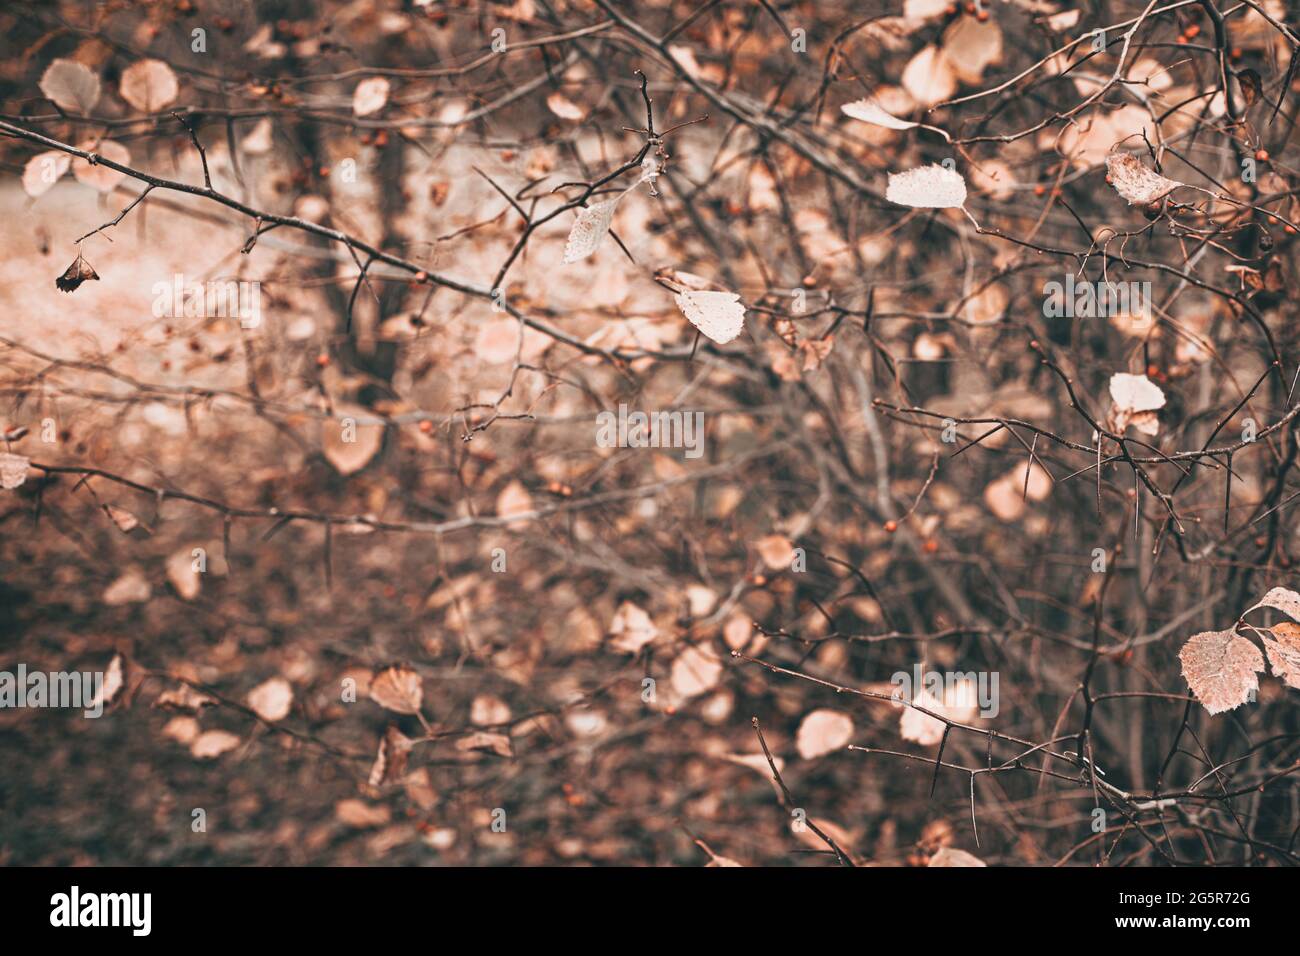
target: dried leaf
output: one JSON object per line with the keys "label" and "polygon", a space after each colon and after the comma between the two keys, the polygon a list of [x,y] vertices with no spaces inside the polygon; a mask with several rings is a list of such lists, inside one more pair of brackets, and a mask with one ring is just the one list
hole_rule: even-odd
{"label": "dried leaf", "polygon": [[1134,155],[1123,153],[1110,153],[1106,158],[1108,177],[1115,189],[1130,205],[1147,204],[1162,199],[1182,183],[1165,178],[1146,168]]}
{"label": "dried leaf", "polygon": [[389,724],[383,737],[380,742],[375,762],[372,767],[368,780],[369,786],[376,787],[402,778],[413,744],[394,724]]}
{"label": "dried leaf", "polygon": [[262,155],[269,152],[273,145],[273,127],[269,117],[263,117],[243,139],[240,145],[244,152],[253,155]]}
{"label": "dried leaf", "polygon": [[771,570],[776,571],[785,570],[790,567],[793,557],[793,546],[790,540],[782,535],[773,534],[762,538],[754,545],[764,564]]}
{"label": "dried leaf", "polygon": [[1272,640],[1266,637],[1262,637],[1267,658],[1274,675],[1285,682],[1290,687],[1300,690],[1300,625],[1290,622],[1282,622],[1269,629],[1277,640]]}
{"label": "dried leaf", "polygon": [[198,597],[201,589],[201,574],[195,567],[195,561],[192,548],[186,547],[174,553],[168,558],[165,569],[168,579],[182,600],[191,601]]}
{"label": "dried leaf", "polygon": [[1221,713],[1245,703],[1258,688],[1257,673],[1265,670],[1264,657],[1251,641],[1232,630],[1199,633],[1188,640],[1179,653],[1183,675],[1192,691],[1211,715]]}
{"label": "dried leaf", "polygon": [[660,632],[647,612],[630,601],[624,601],[617,610],[609,629],[612,638],[610,645],[617,650],[635,654],[644,646],[654,641]]}
{"label": "dried leaf", "polygon": [[56,278],[56,288],[62,291],[70,293],[79,287],[83,282],[93,280],[98,281],[100,277],[85,259],[79,254],[62,275]]}
{"label": "dried leaf", "polygon": [[801,722],[796,735],[796,748],[802,759],[813,759],[841,749],[850,741],[854,729],[852,719],[845,713],[827,708],[819,708],[808,713]]}
{"label": "dried leaf", "polygon": [[336,803],[335,812],[336,818],[341,822],[354,828],[363,829],[386,825],[391,819],[391,810],[385,805],[373,805],[356,798],[347,798]]}
{"label": "dried leaf", "polygon": [[370,684],[369,698],[386,709],[403,714],[418,714],[422,703],[422,681],[419,674],[411,668],[398,665],[387,668],[375,675]]}
{"label": "dried leaf", "polygon": [[120,94],[125,101],[137,110],[146,113],[158,112],[173,102],[179,94],[179,84],[175,73],[167,63],[156,59],[143,59],[133,64],[122,72],[119,90]]}
{"label": "dried leaf", "polygon": [[571,121],[581,121],[585,115],[583,110],[562,94],[557,91],[550,94],[546,99],[547,106],[557,117]]}
{"label": "dried leaf", "polygon": [[120,531],[128,533],[140,526],[139,519],[129,511],[112,505],[104,504],[103,509]]}
{"label": "dried leaf", "polygon": [[719,344],[725,344],[735,339],[743,329],[745,310],[736,293],[707,291],[684,291],[675,296],[676,303],[688,320],[710,339]]}
{"label": "dried leaf", "polygon": [[1131,425],[1146,434],[1154,436],[1158,433],[1159,421],[1154,412],[1165,405],[1166,398],[1161,389],[1148,379],[1146,375],[1134,375],[1127,373],[1116,373],[1111,377],[1109,386],[1113,404],[1108,414],[1107,423],[1109,430],[1119,434]]}
{"label": "dried leaf", "polygon": [[139,568],[130,568],[106,588],[101,599],[110,606],[120,606],[132,603],[143,603],[149,600],[152,594],[152,589],[148,580]]}
{"label": "dried leaf", "polygon": [[209,730],[199,735],[193,742],[191,746],[191,752],[194,757],[201,759],[213,759],[238,747],[241,742],[241,738],[235,734],[222,730]]}
{"label": "dried leaf", "polygon": [[684,649],[673,661],[670,678],[672,689],[683,698],[690,698],[711,690],[718,684],[723,670],[723,664],[713,652],[706,647],[691,645]]}
{"label": "dried leaf", "polygon": [[933,164],[896,174],[889,174],[886,195],[888,201],[915,208],[955,208],[963,206],[966,200],[967,191],[964,179],[957,171],[938,164]]}
{"label": "dried leaf", "polygon": [[278,676],[269,679],[256,687],[247,695],[246,704],[262,719],[272,723],[282,720],[290,713],[293,697],[292,687],[286,679]]}
{"label": "dried leaf", "polygon": [[22,179],[22,186],[28,196],[36,198],[48,191],[70,168],[72,156],[57,149],[36,154],[25,164]]}
{"label": "dried leaf", "polygon": [[24,483],[27,476],[30,459],[26,457],[6,452],[0,452],[0,489],[9,490],[16,489]]}
{"label": "dried leaf", "polygon": [[610,228],[618,199],[617,198],[592,204],[579,210],[578,217],[572,227],[567,240],[563,258],[564,263],[573,263],[589,256],[597,249]]}
{"label": "dried leaf", "polygon": [[1264,598],[1246,612],[1247,613],[1262,607],[1270,607],[1281,611],[1296,621],[1300,621],[1300,593],[1283,587],[1274,587],[1268,591]]}
{"label": "dried leaf", "polygon": [[928,867],[987,867],[986,863],[968,852],[960,849],[949,847],[941,847],[930,859],[927,864]]}
{"label": "dried leaf", "polygon": [[[535,509],[531,495],[525,486],[516,479],[512,479],[498,495],[496,503],[496,512],[499,517],[507,518],[530,513]],[[509,522],[508,527],[515,528],[527,525],[527,520]]]}
{"label": "dried leaf", "polygon": [[844,114],[861,121],[899,131],[915,128],[920,124],[910,121],[903,120],[890,114],[874,101],[868,98],[864,98],[841,106],[841,110]]}
{"label": "dried leaf", "polygon": [[942,42],[942,54],[956,75],[964,83],[974,85],[982,81],[984,70],[1001,60],[1003,49],[1002,30],[993,18],[982,21],[972,16],[962,16],[945,31]]}
{"label": "dried leaf", "polygon": [[347,476],[362,470],[382,448],[385,429],[382,424],[363,424],[359,419],[373,415],[367,409],[355,406],[335,405],[337,419],[321,421],[323,455],[340,475]]}
{"label": "dried leaf", "polygon": [[509,737],[503,734],[484,731],[476,731],[456,741],[456,749],[462,752],[479,751],[493,752],[500,756],[510,758],[514,756]]}
{"label": "dried leaf", "polygon": [[353,107],[354,114],[359,117],[367,116],[380,111],[387,103],[390,91],[390,84],[388,80],[381,76],[365,78],[359,82],[354,92]]}
{"label": "dried leaf", "polygon": [[113,656],[104,674],[103,683],[100,690],[87,705],[87,709],[95,710],[100,707],[105,707],[112,703],[124,687],[125,682],[124,667],[124,659],[120,653]]}
{"label": "dried leaf", "polygon": [[83,64],[70,59],[56,59],[45,70],[39,84],[43,95],[67,112],[87,116],[99,100],[101,91],[99,78]]}
{"label": "dried leaf", "polygon": [[930,107],[953,96],[957,90],[958,80],[952,64],[939,48],[931,44],[924,47],[913,56],[904,69],[901,79],[902,86],[921,107]]}

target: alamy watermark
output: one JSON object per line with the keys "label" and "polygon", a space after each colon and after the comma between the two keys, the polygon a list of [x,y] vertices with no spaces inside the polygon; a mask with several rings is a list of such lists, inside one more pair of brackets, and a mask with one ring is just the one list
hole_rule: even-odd
{"label": "alamy watermark", "polygon": [[1108,317],[1127,314],[1150,322],[1152,295],[1150,281],[1131,281],[1123,282],[1076,280],[1074,273],[1066,272],[1062,281],[1049,281],[1044,284],[1043,315],[1049,318],[1069,317],[1076,318]]}
{"label": "alamy watermark", "polygon": [[596,442],[599,447],[638,448],[684,448],[684,458],[697,459],[703,454],[704,412],[663,411],[653,412],[635,411],[629,412],[626,404],[620,404],[617,413],[606,411],[597,414]]}
{"label": "alamy watermark", "polygon": [[911,672],[899,671],[893,675],[890,682],[895,686],[894,698],[914,703],[923,694],[930,700],[942,702],[946,708],[962,709],[977,707],[980,717],[995,718],[1000,711],[999,694],[999,672],[961,672],[926,670],[917,662]]}
{"label": "alamy watermark", "polygon": [[104,707],[104,672],[28,672],[26,664],[19,664],[16,672],[0,671],[0,708],[82,708],[85,717],[93,719],[102,716]]}
{"label": "alamy watermark", "polygon": [[257,329],[261,323],[261,305],[260,282],[253,280],[214,280],[187,282],[183,273],[176,273],[170,282],[163,280],[152,285],[153,302],[152,310],[154,317],[237,318],[244,329]]}

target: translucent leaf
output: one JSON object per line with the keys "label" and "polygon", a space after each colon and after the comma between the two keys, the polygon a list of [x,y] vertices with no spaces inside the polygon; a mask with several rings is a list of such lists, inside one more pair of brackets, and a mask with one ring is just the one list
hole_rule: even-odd
{"label": "translucent leaf", "polygon": [[725,344],[735,339],[743,328],[745,309],[736,293],[711,291],[685,291],[674,296],[677,304],[685,316],[705,335],[718,344]]}
{"label": "translucent leaf", "polygon": [[574,263],[594,253],[610,228],[618,199],[614,199],[595,203],[580,210],[569,234],[563,258],[564,263]]}
{"label": "translucent leaf", "polygon": [[1163,198],[1183,183],[1168,179],[1148,169],[1134,155],[1123,153],[1110,153],[1106,158],[1108,177],[1115,190],[1131,205],[1151,203]]}
{"label": "translucent leaf", "polygon": [[1252,642],[1232,630],[1206,632],[1195,635],[1184,645],[1179,654],[1183,675],[1192,691],[1211,715],[1221,713],[1245,703],[1258,688],[1257,673],[1265,670],[1264,657]]}
{"label": "translucent leaf", "polygon": [[889,176],[886,195],[888,201],[916,208],[954,208],[963,206],[966,200],[967,191],[965,182],[960,173],[939,164],[932,164]]}
{"label": "translucent leaf", "polygon": [[101,92],[100,81],[94,73],[81,63],[67,59],[56,59],[46,68],[39,85],[43,94],[67,112],[82,115],[88,115],[98,101]]}
{"label": "translucent leaf", "polygon": [[1166,398],[1162,390],[1145,375],[1135,375],[1127,373],[1116,373],[1110,378],[1109,389],[1115,407],[1123,411],[1134,412],[1154,411],[1165,406]]}
{"label": "translucent leaf", "polygon": [[36,198],[48,191],[68,170],[72,159],[71,155],[58,150],[53,150],[40,153],[33,157],[25,164],[22,179],[22,186],[28,196]]}
{"label": "translucent leaf", "polygon": [[155,113],[172,103],[179,94],[179,84],[175,73],[169,65],[157,59],[143,59],[133,64],[122,72],[119,91],[125,101],[137,110],[146,113]]}
{"label": "translucent leaf", "polygon": [[390,91],[390,84],[386,78],[377,76],[364,79],[359,82],[354,92],[353,103],[354,114],[359,117],[367,116],[379,112],[387,103]]}
{"label": "translucent leaf", "polygon": [[959,80],[965,83],[974,85],[982,81],[984,71],[1002,58],[1003,40],[1001,28],[993,18],[982,21],[972,16],[962,16],[953,23],[944,34],[942,42],[942,53]]}

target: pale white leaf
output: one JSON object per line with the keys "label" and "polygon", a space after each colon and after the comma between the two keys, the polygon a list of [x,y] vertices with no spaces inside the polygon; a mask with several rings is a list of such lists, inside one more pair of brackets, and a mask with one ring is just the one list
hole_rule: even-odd
{"label": "pale white leaf", "polygon": [[1183,184],[1166,178],[1145,167],[1135,156],[1125,153],[1111,153],[1106,156],[1108,178],[1115,189],[1130,205],[1151,203],[1161,199]]}
{"label": "pale white leaf", "polygon": [[388,100],[390,89],[389,81],[383,77],[377,76],[363,79],[357,86],[354,92],[353,103],[354,114],[359,117],[371,115],[381,110],[386,104]]}
{"label": "pale white leaf", "polygon": [[1115,373],[1110,379],[1109,388],[1112,399],[1117,409],[1124,412],[1133,413],[1152,411],[1162,408],[1166,401],[1165,393],[1145,375],[1135,375],[1128,373]]}
{"label": "pale white leaf", "polygon": [[735,339],[743,328],[745,309],[736,293],[711,291],[685,291],[674,296],[677,304],[685,316],[705,335],[718,344],[725,344]]}
{"label": "pale white leaf", "polygon": [[288,681],[282,677],[277,676],[269,679],[255,687],[247,696],[246,703],[262,719],[269,722],[277,722],[289,714],[293,698],[292,688]]}
{"label": "pale white leaf", "polygon": [[645,645],[652,642],[657,638],[659,631],[649,614],[642,608],[630,601],[624,601],[617,610],[610,626],[611,646],[618,650],[635,654]]}
{"label": "pale white leaf", "polygon": [[864,98],[844,105],[840,108],[844,114],[861,121],[895,130],[906,130],[916,128],[919,124],[896,117],[884,110],[879,104],[868,98]]}
{"label": "pale white leaf", "polygon": [[888,201],[916,208],[955,208],[963,206],[966,200],[967,192],[965,181],[957,171],[938,164],[932,164],[896,174],[889,174],[886,195]]}
{"label": "pale white leaf", "polygon": [[595,203],[579,210],[578,217],[572,227],[567,240],[563,258],[564,263],[572,263],[585,258],[595,252],[610,228],[618,198]]}
{"label": "pale white leaf", "polygon": [[191,746],[191,752],[194,757],[201,759],[213,759],[239,746],[241,738],[234,734],[223,730],[209,730],[199,735],[193,742]]}

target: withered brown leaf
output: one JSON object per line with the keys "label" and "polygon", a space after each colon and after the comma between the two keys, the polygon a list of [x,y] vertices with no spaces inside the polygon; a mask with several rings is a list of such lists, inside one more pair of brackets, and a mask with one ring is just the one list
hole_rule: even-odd
{"label": "withered brown leaf", "polygon": [[1190,638],[1179,653],[1183,674],[1189,686],[1210,714],[1222,713],[1245,703],[1258,688],[1257,673],[1265,670],[1264,657],[1251,641],[1231,630],[1203,632]]}
{"label": "withered brown leaf", "polygon": [[84,281],[93,280],[99,281],[100,277],[80,253],[78,256],[61,276],[56,279],[56,287],[62,291],[70,293],[79,287]]}

